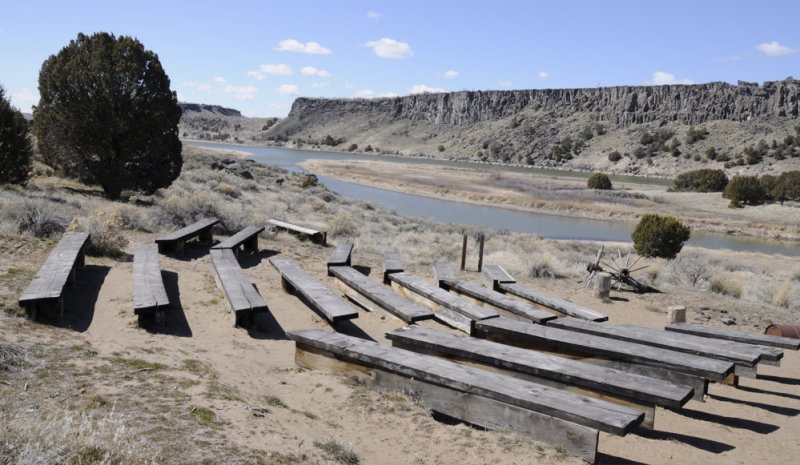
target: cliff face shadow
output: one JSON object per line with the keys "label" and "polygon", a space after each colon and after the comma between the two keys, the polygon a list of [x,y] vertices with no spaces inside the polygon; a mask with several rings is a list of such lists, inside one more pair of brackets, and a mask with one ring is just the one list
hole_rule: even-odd
{"label": "cliff face shadow", "polygon": [[157,325],[154,318],[144,318],[140,320],[140,324],[147,332],[155,334],[167,334],[180,337],[192,337],[192,332],[187,320],[180,299],[179,280],[179,276],[176,272],[162,270],[161,273],[167,295],[170,302],[170,306],[165,315],[165,325]]}
{"label": "cliff face shadow", "polygon": [[75,285],[66,287],[63,294],[64,314],[60,319],[57,315],[45,315],[42,321],[58,327],[68,328],[80,332],[85,332],[92,322],[99,293],[106,277],[110,270],[109,266],[87,265],[82,269],[77,270],[77,277]]}

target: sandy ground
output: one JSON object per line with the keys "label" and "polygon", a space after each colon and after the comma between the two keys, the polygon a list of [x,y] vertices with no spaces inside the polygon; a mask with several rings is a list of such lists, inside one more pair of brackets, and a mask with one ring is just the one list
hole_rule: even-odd
{"label": "sandy ground", "polygon": [[[163,330],[140,329],[132,310],[131,263],[90,257],[76,287],[69,291],[65,319],[51,326],[16,324],[16,317],[0,316],[0,340],[89,344],[101,357],[122,356],[167,364],[166,373],[179,379],[189,377],[199,383],[185,387],[179,383],[168,387],[186,394],[193,404],[210,407],[226,424],[215,433],[220,441],[233,447],[252,448],[264,454],[308,453],[307,463],[328,463],[312,442],[333,438],[351,447],[365,464],[464,464],[581,463],[576,457],[561,457],[553,448],[510,433],[478,430],[464,425],[449,425],[435,421],[423,407],[402,397],[392,397],[347,384],[343,379],[328,373],[295,369],[293,342],[285,338],[285,331],[310,328],[331,328],[294,296],[281,292],[279,276],[266,260],[272,255],[289,256],[331,289],[335,286],[324,270],[330,250],[280,233],[272,239],[261,239],[259,252],[239,259],[270,307],[270,315],[262,315],[255,330],[234,328],[224,297],[212,278],[207,246],[190,246],[184,258],[161,257],[168,293],[176,304]],[[702,463],[706,464],[757,463],[791,463],[800,453],[800,390],[800,353],[787,351],[781,367],[759,367],[759,379],[742,379],[740,387],[711,384],[706,402],[691,401],[679,411],[656,410],[655,431],[637,431],[624,437],[600,434],[600,463]],[[689,321],[698,316],[696,309],[706,303],[691,295],[612,293],[612,303],[601,303],[573,280],[542,280],[521,282],[609,314],[611,324],[633,323],[658,328],[666,323],[665,307],[678,303],[690,305]],[[0,238],[3,253],[0,259],[0,275],[12,266],[37,268],[47,252],[19,239]],[[359,309],[359,316],[343,332],[385,343],[384,331],[403,326],[403,322]],[[361,256],[356,248],[352,262],[380,282],[381,264],[378,256]],[[270,414],[256,416],[247,406],[264,406],[266,396],[279,396],[287,408],[269,406]],[[85,394],[122,392],[124,385],[98,381]],[[190,375],[180,370],[187,360],[199,360],[209,368],[205,373]],[[411,265],[408,270],[432,281],[430,269]],[[156,236],[143,234],[132,237],[132,244],[150,242]],[[213,384],[231,396],[207,396]],[[478,272],[469,270],[461,275],[479,283]],[[437,322],[426,322],[428,326],[449,329]],[[131,375],[146,378],[148,372]]]}
{"label": "sandy ground", "polygon": [[313,173],[367,186],[448,200],[552,214],[636,223],[643,214],[656,212],[677,217],[696,230],[711,232],[789,240],[800,240],[800,205],[785,203],[735,209],[728,208],[728,202],[718,193],[670,193],[665,186],[624,182],[614,184],[614,191],[630,195],[626,197],[599,197],[586,190],[586,180],[531,173],[505,172],[477,169],[359,160],[309,160],[299,164]]}

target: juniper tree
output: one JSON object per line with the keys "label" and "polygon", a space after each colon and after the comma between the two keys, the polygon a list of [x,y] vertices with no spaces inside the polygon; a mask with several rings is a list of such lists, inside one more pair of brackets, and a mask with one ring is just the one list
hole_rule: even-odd
{"label": "juniper tree", "polygon": [[146,49],[137,39],[125,36],[117,37],[108,33],[98,33],[88,36],[81,33],[57,54],[51,56],[43,63],[39,77],[40,101],[34,111],[34,126],[40,150],[45,160],[66,175],[76,176],[87,182],[100,184],[109,198],[118,198],[122,190],[129,189],[151,193],[159,188],[169,186],[180,173],[182,164],[181,145],[178,136],[178,123],[181,113],[176,94],[170,88],[170,81],[163,69],[156,54]]}
{"label": "juniper tree", "polygon": [[24,184],[28,179],[31,165],[32,149],[28,134],[28,124],[21,112],[11,107],[9,101],[5,99],[4,89],[0,86],[0,183]]}

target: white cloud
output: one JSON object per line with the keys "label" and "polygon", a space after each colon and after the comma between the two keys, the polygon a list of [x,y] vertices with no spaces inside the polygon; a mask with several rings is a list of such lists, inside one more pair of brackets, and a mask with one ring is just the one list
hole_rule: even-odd
{"label": "white cloud", "polygon": [[646,80],[643,84],[650,85],[660,85],[683,84],[693,84],[693,81],[686,79],[682,79],[678,80],[675,75],[661,71],[657,71],[653,73],[651,80]]}
{"label": "white cloud", "polygon": [[513,86],[513,82],[508,80],[500,80],[499,83],[500,86],[505,87],[509,87]]}
{"label": "white cloud", "polygon": [[433,88],[423,84],[418,84],[420,85],[415,85],[409,90],[409,94],[433,93],[437,93],[446,92],[445,89],[439,88]]}
{"label": "white cloud", "polygon": [[316,68],[311,66],[307,66],[301,69],[301,74],[307,76],[329,77],[332,75],[327,71],[323,70],[319,70]]}
{"label": "white cloud", "polygon": [[368,89],[367,89],[356,92],[352,97],[359,98],[391,98],[398,97],[398,94],[394,93],[395,92],[377,93]]}
{"label": "white cloud", "polygon": [[538,74],[539,78],[543,79],[547,79],[549,77],[549,73],[543,71],[539,71]]}
{"label": "white cloud", "polygon": [[785,46],[775,41],[768,43],[762,43],[756,46],[756,49],[763,53],[764,55],[773,57],[776,56],[780,56],[798,53],[800,53],[800,49],[793,49],[789,47]]}
{"label": "white cloud", "polygon": [[215,77],[211,80],[215,83],[220,85],[224,85],[228,82],[227,81],[225,78],[221,77]]}
{"label": "white cloud", "polygon": [[384,14],[374,11],[372,11],[372,10],[367,12],[367,17],[372,20],[376,21],[380,19],[383,15]]}
{"label": "white cloud", "polygon": [[275,92],[281,95],[299,95],[299,88],[297,85],[289,84],[282,84]]}
{"label": "white cloud", "polygon": [[254,93],[258,91],[258,88],[251,86],[234,86],[228,85],[224,88],[223,92],[232,95],[236,99],[241,101],[245,101],[254,100]]}
{"label": "white cloud", "polygon": [[13,103],[20,107],[25,106],[29,106],[38,103],[39,99],[39,95],[33,90],[26,87],[21,89],[21,91],[13,93],[10,93],[10,98]]}
{"label": "white cloud", "polygon": [[390,38],[383,38],[379,40],[367,42],[364,45],[372,48],[377,56],[384,58],[399,59],[411,58],[414,54],[407,42],[400,42]]}
{"label": "white cloud", "polygon": [[311,88],[325,88],[329,87],[330,83],[328,82],[315,82],[311,84]]}
{"label": "white cloud", "polygon": [[460,72],[452,70],[447,70],[443,75],[444,78],[449,79],[453,79],[458,77]]}
{"label": "white cloud", "polygon": [[376,96],[379,98],[391,98],[398,97],[399,95],[393,92],[388,92],[384,93],[381,93]]}
{"label": "white cloud", "polygon": [[330,50],[320,45],[319,43],[311,41],[304,44],[303,43],[293,39],[279,41],[278,47],[274,50],[296,52],[310,54],[323,54],[325,55],[333,53]]}
{"label": "white cloud", "polygon": [[268,76],[260,71],[247,70],[247,75],[254,78],[258,80],[262,80],[267,79]]}
{"label": "white cloud", "polygon": [[265,73],[275,75],[280,75],[289,76],[293,74],[293,70],[289,65],[285,64],[274,64],[276,65],[268,64],[260,64],[260,70]]}

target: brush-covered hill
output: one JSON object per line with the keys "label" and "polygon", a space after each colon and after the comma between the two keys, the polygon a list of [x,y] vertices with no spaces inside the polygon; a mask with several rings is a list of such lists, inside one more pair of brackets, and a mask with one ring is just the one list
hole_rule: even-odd
{"label": "brush-covered hill", "polygon": [[297,147],[317,146],[334,150],[350,150],[569,169],[666,176],[696,168],[725,168],[730,173],[775,173],[800,167],[800,81],[789,78],[782,81],[755,83],[740,82],[736,85],[720,82],[692,85],[632,86],[590,88],[495,91],[466,91],[374,99],[341,99],[297,98],[289,115],[267,130],[257,134],[255,140],[262,143],[280,143]]}
{"label": "brush-covered hill", "polygon": [[212,105],[189,103],[180,103],[182,114],[179,124],[179,133],[182,138],[195,139],[224,142],[251,143],[260,139],[260,134],[274,125],[279,120],[275,118],[251,118],[243,116],[239,110],[227,108],[216,105]]}

